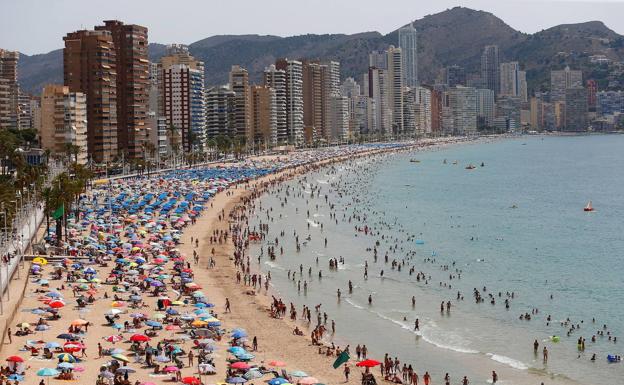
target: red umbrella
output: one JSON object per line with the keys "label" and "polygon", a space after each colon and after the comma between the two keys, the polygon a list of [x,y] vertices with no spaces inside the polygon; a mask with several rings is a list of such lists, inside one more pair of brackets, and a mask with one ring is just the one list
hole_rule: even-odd
{"label": "red umbrella", "polygon": [[63,349],[66,353],[67,352],[71,353],[80,351],[83,347],[82,344],[76,343],[66,343],[65,345],[64,343]]}
{"label": "red umbrella", "polygon": [[150,341],[150,339],[148,336],[140,334],[136,334],[130,337],[130,341],[135,342],[143,342]]}
{"label": "red umbrella", "polygon": [[199,378],[195,377],[185,377],[182,379],[182,383],[189,385],[197,385],[201,384],[201,382]]}
{"label": "red umbrella", "polygon": [[231,363],[231,368],[238,369],[248,369],[251,367],[247,363],[238,361],[240,362],[236,362],[232,364]]}
{"label": "red umbrella", "polygon": [[7,358],[6,361],[13,362],[24,362],[24,359],[22,357],[16,356],[11,356]]}
{"label": "red umbrella", "polygon": [[59,300],[55,300],[57,301],[51,301],[49,304],[50,307],[56,309],[61,308],[65,306],[65,303]]}
{"label": "red umbrella", "polygon": [[362,361],[357,363],[356,366],[361,367],[373,367],[381,364],[381,362],[375,360],[369,359]]}

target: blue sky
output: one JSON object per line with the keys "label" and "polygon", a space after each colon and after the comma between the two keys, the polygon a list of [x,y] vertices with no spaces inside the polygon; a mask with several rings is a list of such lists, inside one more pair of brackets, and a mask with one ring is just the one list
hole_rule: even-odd
{"label": "blue sky", "polygon": [[618,33],[624,34],[624,2],[618,1],[512,0],[434,1],[412,0],[186,0],[179,1],[149,0],[40,0],[0,0],[0,48],[18,50],[27,54],[44,53],[63,46],[62,38],[66,32],[92,27],[106,19],[118,19],[128,23],[140,24],[149,27],[149,41],[163,43],[190,43],[212,35],[253,33],[286,36],[310,33],[353,33],[367,31],[389,32],[410,21],[459,5],[492,12],[514,28],[531,33],[560,24],[599,20]]}

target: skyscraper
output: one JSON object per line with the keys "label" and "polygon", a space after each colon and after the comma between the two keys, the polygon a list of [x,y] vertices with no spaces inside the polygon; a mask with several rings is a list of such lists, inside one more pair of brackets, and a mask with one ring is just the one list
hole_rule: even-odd
{"label": "skyscraper", "polygon": [[586,89],[581,87],[572,87],[565,90],[565,119],[564,130],[577,132],[582,131],[586,131],[588,127],[588,123],[587,119],[588,113],[588,101]]}
{"label": "skyscraper", "polygon": [[569,88],[583,88],[582,71],[578,70],[571,70],[567,65],[564,70],[555,70],[551,71],[551,83],[550,100],[552,103],[565,101],[565,90]]}
{"label": "skyscraper", "polygon": [[303,82],[303,117],[305,137],[306,141],[311,142],[322,138],[326,138],[326,118],[327,96],[325,93],[326,89],[324,85],[327,75],[326,69],[323,69],[318,61],[302,60]]}
{"label": "skyscraper", "polygon": [[286,74],[284,70],[278,70],[275,65],[271,65],[265,69],[263,79],[264,86],[272,88],[275,91],[276,101],[275,111],[276,115],[276,131],[275,136],[277,143],[287,143],[288,141],[287,119]]}
{"label": "skyscraper", "polygon": [[143,158],[144,152],[144,145],[147,141],[148,134],[147,125],[147,120],[149,77],[149,65],[147,53],[148,39],[148,31],[146,27],[135,25],[128,25],[116,20],[104,21],[104,26],[95,26],[96,31],[109,31],[112,37],[115,54],[116,69],[117,107],[117,144],[119,151],[126,153],[129,158]]}
{"label": "skyscraper", "polygon": [[417,59],[418,55],[417,48],[417,32],[412,23],[408,25],[403,27],[398,30],[398,45],[402,52],[402,61],[404,84],[412,89],[418,86],[418,68],[417,70],[418,63]]}
{"label": "skyscraper", "polygon": [[204,64],[189,54],[187,47],[180,45],[173,45],[168,47],[168,54],[161,58],[159,67],[161,72],[159,84],[161,95],[160,115],[166,117],[166,124],[170,129],[170,146],[179,147],[185,151],[200,150],[204,148],[206,138],[205,125],[206,127],[204,76]]}
{"label": "skyscraper", "polygon": [[481,57],[481,79],[483,83],[483,87],[492,90],[496,94],[498,94],[500,87],[500,75],[499,50],[497,45],[489,45],[485,47]]}
{"label": "skyscraper", "polygon": [[208,136],[212,138],[220,136],[231,137],[235,134],[234,114],[235,110],[235,93],[225,86],[209,88],[206,93],[206,126]]}
{"label": "skyscraper", "polygon": [[90,31],[83,30],[69,33],[64,37],[65,45],[63,52],[64,74],[64,84],[68,87],[70,92],[80,92],[86,95],[87,111],[87,130],[88,152],[94,161],[104,163],[112,161],[118,155],[117,138],[117,87],[116,50],[111,32],[106,30]]}
{"label": "skyscraper", "polygon": [[520,90],[520,80],[519,78],[520,66],[518,62],[510,62],[506,63],[500,63],[500,88],[498,94],[502,96],[519,96]]}
{"label": "skyscraper", "polygon": [[253,140],[253,132],[251,131],[250,118],[250,91],[248,70],[238,65],[234,65],[231,69],[229,76],[230,89],[235,92],[234,128],[236,135],[241,138],[245,138],[247,142],[251,143]]}
{"label": "skyscraper", "polygon": [[277,110],[276,112],[277,103],[276,90],[268,86],[252,86],[250,90],[250,121],[252,134],[255,143],[267,146],[274,146],[277,142]]}
{"label": "skyscraper", "polygon": [[392,116],[388,108],[389,99],[388,96],[388,79],[386,70],[374,67],[370,67],[369,70],[367,79],[368,87],[368,95],[375,105],[374,111],[375,115],[375,127],[369,127],[368,134],[381,134],[382,136],[391,134],[392,123],[391,118]]}
{"label": "skyscraper", "polygon": [[78,92],[70,92],[69,87],[60,85],[49,85],[44,87],[41,99],[41,126],[39,131],[42,148],[50,150],[52,154],[64,156],[67,152],[69,145],[75,146],[76,153],[72,152],[72,161],[82,164],[87,164],[87,107],[85,94]]}
{"label": "skyscraper", "polygon": [[278,59],[276,62],[276,69],[285,71],[286,87],[286,102],[287,132],[288,142],[294,144],[302,144],[304,140],[304,124],[303,101],[303,79],[302,62],[288,59]]}
{"label": "skyscraper", "polygon": [[11,128],[16,129],[20,126],[19,119],[19,88],[17,78],[17,66],[19,58],[19,52],[17,52],[0,49],[0,129],[6,129]]}
{"label": "skyscraper", "polygon": [[388,87],[389,105],[392,115],[392,134],[400,134],[404,133],[404,121],[403,116],[404,112],[403,89],[403,70],[402,65],[403,61],[401,48],[390,46],[387,51],[388,57]]}

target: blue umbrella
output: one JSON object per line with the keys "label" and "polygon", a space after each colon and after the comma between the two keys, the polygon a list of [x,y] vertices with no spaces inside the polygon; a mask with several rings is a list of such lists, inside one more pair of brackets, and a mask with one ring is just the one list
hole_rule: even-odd
{"label": "blue umbrella", "polygon": [[39,376],[46,377],[55,376],[59,374],[59,371],[53,368],[44,368],[37,371],[37,375]]}
{"label": "blue umbrella", "polygon": [[11,374],[8,378],[9,380],[18,381],[23,381],[24,378],[25,377],[17,374]]}
{"label": "blue umbrella", "polygon": [[124,326],[118,323],[116,323],[112,325],[112,327],[118,330],[122,329],[123,327]]}
{"label": "blue umbrella", "polygon": [[39,309],[35,309],[31,311],[32,314],[41,315],[47,313],[43,310]]}
{"label": "blue umbrella", "polygon": [[44,345],[44,348],[53,349],[54,349],[61,346],[58,342],[51,341],[53,342],[49,342]]}
{"label": "blue umbrella", "polygon": [[238,384],[247,382],[247,379],[246,379],[242,377],[230,377],[228,378],[227,378],[226,382],[232,384]]}
{"label": "blue umbrella", "polygon": [[78,340],[79,338],[79,337],[73,334],[67,333],[62,333],[64,334],[57,335],[56,338],[68,340]]}
{"label": "blue umbrella", "polygon": [[283,378],[279,377],[269,380],[268,383],[270,385],[281,385],[287,383],[289,383],[289,381]]}
{"label": "blue umbrella", "polygon": [[240,330],[238,331],[234,331],[231,335],[231,337],[237,339],[242,338],[247,336],[247,333],[244,331]]}
{"label": "blue umbrella", "polygon": [[145,324],[151,327],[162,327],[162,323],[156,321],[150,320],[149,320],[145,322]]}
{"label": "blue umbrella", "polygon": [[67,362],[62,362],[57,365],[57,368],[66,369],[73,369],[74,367],[75,366],[71,363]]}
{"label": "blue umbrella", "polygon": [[254,359],[255,357],[254,355],[249,353],[245,352],[246,353],[236,354],[235,355],[239,360],[244,361],[248,361]]}
{"label": "blue umbrella", "polygon": [[59,298],[63,295],[57,292],[49,292],[45,294],[46,297],[55,298]]}
{"label": "blue umbrella", "polygon": [[239,354],[246,353],[246,350],[243,348],[238,346],[234,346],[227,349],[228,351],[229,352],[233,354]]}
{"label": "blue umbrella", "polygon": [[166,310],[166,313],[171,315],[175,315],[179,314],[179,312],[171,307]]}

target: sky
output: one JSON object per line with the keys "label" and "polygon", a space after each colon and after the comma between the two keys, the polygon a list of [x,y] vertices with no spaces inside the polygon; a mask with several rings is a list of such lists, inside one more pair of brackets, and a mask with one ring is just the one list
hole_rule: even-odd
{"label": "sky", "polygon": [[26,54],[45,53],[63,46],[62,38],[68,32],[83,29],[90,29],[104,20],[117,19],[129,24],[139,24],[149,28],[149,42],[188,44],[210,36],[224,34],[253,34],[287,36],[311,33],[354,33],[368,31],[390,32],[411,21],[457,6],[464,6],[493,13],[514,28],[528,34],[560,24],[599,20],[618,33],[624,34],[624,0],[594,0],[578,1],[556,0],[474,0],[468,1],[430,0],[177,0],[0,0],[0,48],[19,51]]}

